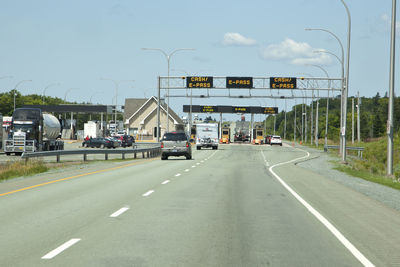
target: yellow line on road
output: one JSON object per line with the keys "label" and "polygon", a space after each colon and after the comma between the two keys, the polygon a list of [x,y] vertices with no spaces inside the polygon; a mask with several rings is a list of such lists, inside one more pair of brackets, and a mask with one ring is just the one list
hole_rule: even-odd
{"label": "yellow line on road", "polygon": [[143,161],[127,164],[120,166],[109,168],[97,171],[81,174],[69,177],[59,179],[39,184],[31,186],[18,189],[4,193],[1,193],[0,196],[4,196],[31,189],[54,183],[63,181],[77,178],[94,174],[102,173],[105,172],[122,168],[137,165],[141,163],[144,163],[153,161],[159,158],[152,158],[154,159],[142,160]]}

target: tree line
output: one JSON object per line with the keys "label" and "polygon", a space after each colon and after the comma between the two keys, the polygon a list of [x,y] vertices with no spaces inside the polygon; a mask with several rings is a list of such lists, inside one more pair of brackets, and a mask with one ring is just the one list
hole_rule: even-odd
{"label": "tree line", "polygon": [[[290,140],[294,140],[294,121],[296,112],[296,141],[301,140],[302,124],[302,108],[306,114],[307,119],[303,118],[304,124],[307,120],[307,140],[310,140],[311,128],[311,109],[313,109],[313,127],[315,130],[316,124],[316,108],[318,103],[318,139],[324,139],[326,130],[326,99],[320,99],[319,101],[315,100],[311,103],[303,104],[302,99],[296,102],[301,102],[294,105],[290,111],[282,111],[276,115],[275,133],[284,137],[285,131],[285,112],[286,114],[286,139]],[[386,126],[388,114],[388,96],[381,97],[378,92],[374,97],[369,98],[365,97],[361,97],[360,112],[360,137],[362,141],[367,141],[381,137],[386,136]],[[337,142],[339,141],[340,125],[340,96],[329,99],[328,126],[328,139]],[[352,135],[352,98],[354,98],[354,132],[355,140],[357,140],[357,97],[348,97],[347,108],[346,139],[351,141]],[[394,133],[399,132],[400,128],[400,97],[394,97]],[[265,122],[267,134],[273,134],[274,128],[274,115],[269,115]]]}

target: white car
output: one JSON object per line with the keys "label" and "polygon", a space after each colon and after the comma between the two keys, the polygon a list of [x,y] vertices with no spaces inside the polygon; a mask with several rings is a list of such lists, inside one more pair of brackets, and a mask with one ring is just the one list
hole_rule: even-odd
{"label": "white car", "polygon": [[271,137],[270,143],[271,147],[273,145],[278,145],[282,146],[282,141],[280,136],[277,136],[275,135]]}

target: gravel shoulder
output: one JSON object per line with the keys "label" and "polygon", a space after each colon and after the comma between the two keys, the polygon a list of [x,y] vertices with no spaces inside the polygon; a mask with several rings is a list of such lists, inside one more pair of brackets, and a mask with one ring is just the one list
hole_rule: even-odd
{"label": "gravel shoulder", "polygon": [[319,150],[301,146],[296,146],[310,153],[310,159],[296,163],[299,166],[311,170],[325,177],[348,187],[371,198],[399,211],[400,211],[400,191],[398,190],[352,176],[334,169],[335,167],[334,162],[339,162],[339,158]]}

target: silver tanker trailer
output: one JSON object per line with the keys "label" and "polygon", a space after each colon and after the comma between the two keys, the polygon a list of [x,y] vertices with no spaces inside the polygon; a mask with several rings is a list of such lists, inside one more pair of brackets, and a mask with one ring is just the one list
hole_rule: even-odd
{"label": "silver tanker trailer", "polygon": [[64,142],[59,138],[61,130],[61,125],[57,118],[50,114],[42,113],[41,109],[35,108],[18,108],[13,113],[10,133],[7,140],[5,142],[4,151],[8,156],[12,153],[19,155],[25,152],[45,151],[54,150],[64,150]]}

